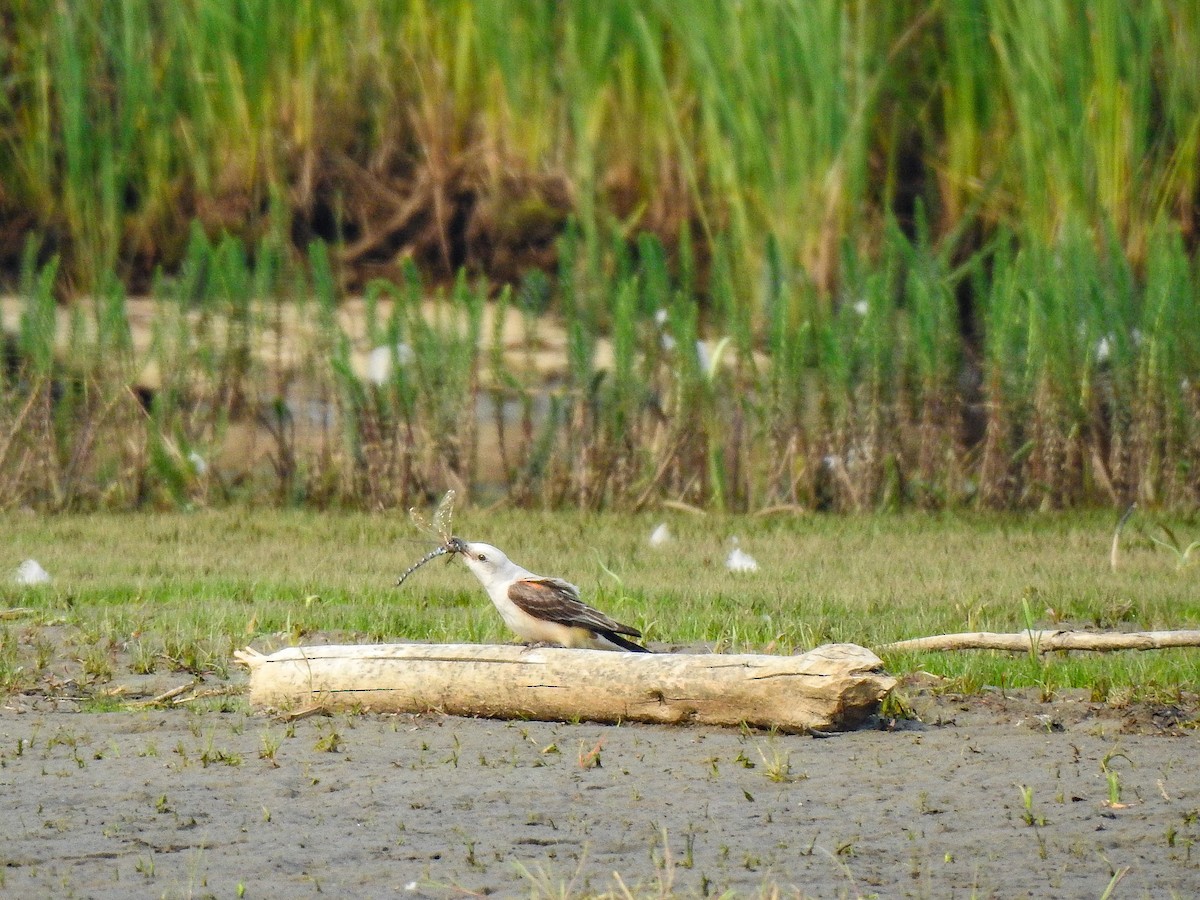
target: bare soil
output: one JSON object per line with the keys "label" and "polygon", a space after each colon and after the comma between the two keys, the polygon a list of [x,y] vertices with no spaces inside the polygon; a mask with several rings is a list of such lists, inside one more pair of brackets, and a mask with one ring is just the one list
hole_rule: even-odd
{"label": "bare soil", "polygon": [[[120,712],[83,712],[68,688],[9,697],[0,716],[0,777],[5,813],[0,819],[0,892],[10,896],[239,896],[362,896],[555,895],[630,890],[636,895],[754,894],[775,889],[786,896],[1099,897],[1117,875],[1117,897],[1195,896],[1200,883],[1200,780],[1194,771],[1200,748],[1194,697],[1183,708],[1137,705],[1116,709],[1071,692],[1045,703],[1030,693],[989,692],[968,698],[939,693],[936,682],[909,682],[904,689],[919,719],[876,719],[860,731],[822,737],[704,728],[482,721],[438,716],[320,715],[286,724],[268,715],[200,709],[201,702]],[[160,694],[186,675],[127,676],[116,685],[126,699]],[[246,676],[235,672],[208,687],[236,689]]]}

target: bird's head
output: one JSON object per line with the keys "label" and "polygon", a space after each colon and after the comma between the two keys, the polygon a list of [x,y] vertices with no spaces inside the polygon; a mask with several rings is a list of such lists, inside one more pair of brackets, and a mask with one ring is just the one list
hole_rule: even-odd
{"label": "bird's head", "polygon": [[474,574],[485,584],[504,576],[513,565],[506,555],[499,549],[489,544],[478,542],[469,542],[459,538],[452,538],[449,544],[451,551],[461,556]]}

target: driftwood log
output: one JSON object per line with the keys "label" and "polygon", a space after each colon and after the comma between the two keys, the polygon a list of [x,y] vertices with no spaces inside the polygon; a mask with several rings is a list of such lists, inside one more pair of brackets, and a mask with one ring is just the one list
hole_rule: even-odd
{"label": "driftwood log", "polygon": [[792,732],[850,729],[871,714],[896,683],[873,652],[853,644],[824,645],[799,656],[696,654],[628,654],[592,650],[463,644],[445,645],[395,644],[291,647],[267,656],[248,648],[234,655],[251,670],[250,700],[253,705],[287,709],[304,706],[398,712],[441,712],[454,715],[560,721],[687,723],[773,727]]}
{"label": "driftwood log", "polygon": [[1200,630],[1111,633],[1053,630],[1028,630],[1015,633],[1001,633],[979,632],[937,635],[904,640],[884,645],[877,649],[888,652],[910,652],[987,649],[1027,653],[1032,652],[1043,653],[1072,650],[1098,651],[1145,650],[1187,647],[1200,647]]}

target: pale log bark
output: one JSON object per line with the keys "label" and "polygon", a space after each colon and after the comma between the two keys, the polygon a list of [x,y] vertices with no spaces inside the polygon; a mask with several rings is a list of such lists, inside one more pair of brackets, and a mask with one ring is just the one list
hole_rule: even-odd
{"label": "pale log bark", "polygon": [[1145,650],[1200,646],[1200,630],[1160,631],[1156,632],[1104,633],[1073,631],[1035,630],[1015,633],[997,633],[979,632],[938,635],[904,640],[881,646],[878,650],[890,652],[910,652],[983,649],[1043,653],[1070,650],[1105,651],[1128,650]]}
{"label": "pale log bark", "polygon": [[799,656],[696,654],[631,654],[592,650],[463,644],[453,645],[396,644],[294,647],[266,656],[248,648],[234,655],[251,669],[250,698],[253,705],[283,708],[317,704],[330,708],[401,712],[438,711],[454,715],[560,721],[687,723],[776,727],[784,731],[831,730],[853,727],[873,712],[897,681],[882,671],[882,662],[870,651],[852,644],[825,645]]}

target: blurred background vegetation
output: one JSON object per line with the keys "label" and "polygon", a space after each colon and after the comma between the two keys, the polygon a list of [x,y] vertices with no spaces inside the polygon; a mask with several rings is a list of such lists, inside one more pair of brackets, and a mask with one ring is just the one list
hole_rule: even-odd
{"label": "blurred background vegetation", "polygon": [[[1017,0],[746,0],[737,3],[273,0],[13,0],[0,11],[0,273],[11,285],[0,436],[0,503],[54,507],[206,504],[238,498],[387,508],[455,486],[528,504],[639,507],[665,500],[706,508],[1046,507],[1134,501],[1193,509],[1200,500],[1200,301],[1196,254],[1200,156],[1200,7],[1187,0],[1021,2]],[[140,331],[128,295],[150,295]],[[532,358],[544,346],[562,358],[547,369]]]}

